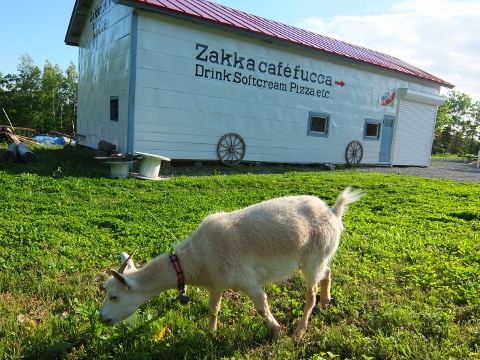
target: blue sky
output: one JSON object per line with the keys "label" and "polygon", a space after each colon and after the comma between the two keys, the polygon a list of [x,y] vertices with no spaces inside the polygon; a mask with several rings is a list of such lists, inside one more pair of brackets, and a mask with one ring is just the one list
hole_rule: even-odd
{"label": "blue sky", "polygon": [[[401,59],[456,85],[456,89],[470,94],[476,100],[480,100],[480,2],[468,0],[339,0],[335,1],[317,0],[241,0],[216,0],[215,2],[244,11],[284,23],[320,33],[324,35],[383,52]],[[72,61],[77,66],[78,48],[65,45],[64,39],[75,0],[60,0],[53,2],[44,2],[32,0],[0,0],[0,12],[3,16],[0,22],[0,72],[7,74],[16,74],[20,56],[27,53],[33,58],[35,64],[43,69],[46,59],[65,70]]]}

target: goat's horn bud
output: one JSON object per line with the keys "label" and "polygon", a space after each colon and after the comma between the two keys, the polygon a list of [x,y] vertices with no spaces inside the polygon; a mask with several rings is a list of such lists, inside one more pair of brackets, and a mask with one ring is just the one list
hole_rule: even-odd
{"label": "goat's horn bud", "polygon": [[118,271],[118,273],[123,274],[123,272],[126,268],[128,264],[128,263],[132,258],[134,255],[136,251],[133,251],[131,255],[129,255],[129,256],[122,265]]}

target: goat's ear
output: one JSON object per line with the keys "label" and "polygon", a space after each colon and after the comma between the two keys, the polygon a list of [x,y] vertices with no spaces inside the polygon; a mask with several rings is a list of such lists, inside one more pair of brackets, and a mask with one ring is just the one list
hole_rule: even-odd
{"label": "goat's ear", "polygon": [[127,262],[125,266],[125,269],[121,272],[124,273],[128,273],[137,270],[132,259],[132,258],[135,253],[135,250],[132,254],[132,257],[128,256],[130,255],[125,252],[122,252],[120,255],[122,262],[123,263]]}
{"label": "goat's ear", "polygon": [[111,269],[110,272],[113,277],[119,281],[128,288],[130,288],[129,280],[125,275],[121,274],[115,270]]}
{"label": "goat's ear", "polygon": [[125,252],[121,252],[120,256],[122,261],[123,262],[124,262],[129,258],[129,254],[128,254]]}

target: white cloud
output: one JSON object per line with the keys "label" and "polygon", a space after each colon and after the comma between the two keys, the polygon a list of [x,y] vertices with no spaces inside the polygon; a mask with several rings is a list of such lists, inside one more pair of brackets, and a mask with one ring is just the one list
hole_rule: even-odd
{"label": "white cloud", "polygon": [[357,16],[337,16],[327,19],[316,18],[312,17],[304,19],[298,26],[330,37],[386,53],[406,61],[451,83],[455,84],[457,90],[467,93],[476,100],[480,100],[480,2],[465,2],[461,3],[442,0],[405,0],[397,3],[380,15]]}

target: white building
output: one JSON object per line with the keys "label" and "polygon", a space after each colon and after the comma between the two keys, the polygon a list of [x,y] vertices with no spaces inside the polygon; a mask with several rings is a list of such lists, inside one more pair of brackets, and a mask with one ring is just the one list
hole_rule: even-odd
{"label": "white building", "polygon": [[347,163],[428,166],[438,105],[445,100],[439,96],[441,87],[453,88],[452,84],[391,56],[202,0],[76,0],[65,40],[67,44],[79,47],[78,133],[85,137],[81,144],[95,148],[101,139],[115,144],[120,152],[143,152],[166,156],[174,160],[221,160],[230,165],[240,162],[321,163],[343,164]]}

